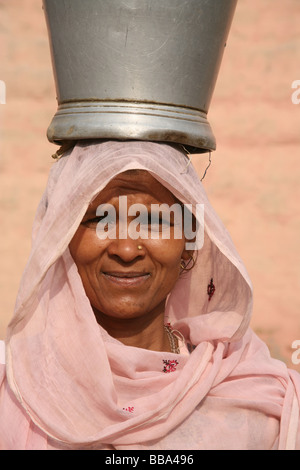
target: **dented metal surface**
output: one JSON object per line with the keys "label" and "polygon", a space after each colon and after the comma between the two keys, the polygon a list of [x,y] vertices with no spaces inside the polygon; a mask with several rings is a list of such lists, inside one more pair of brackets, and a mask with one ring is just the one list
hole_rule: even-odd
{"label": "dented metal surface", "polygon": [[51,142],[70,140],[105,138],[151,140],[177,142],[204,150],[214,150],[216,143],[207,116],[235,6],[237,0],[125,0],[43,0],[49,35],[57,95],[58,109],[48,129],[48,137]]}

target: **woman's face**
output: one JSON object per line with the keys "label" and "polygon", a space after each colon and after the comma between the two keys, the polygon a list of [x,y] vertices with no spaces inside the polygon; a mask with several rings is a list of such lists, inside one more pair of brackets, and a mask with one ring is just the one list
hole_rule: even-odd
{"label": "woman's face", "polygon": [[[156,232],[155,238],[141,239],[134,239],[129,236],[128,232],[119,237],[119,215],[121,211],[119,196],[127,196],[127,208],[134,204],[142,204],[147,207],[149,215],[151,204],[166,204],[171,205],[178,202],[171,193],[146,171],[134,170],[117,175],[99,194],[90,205],[77,231],[70,244],[70,252],[77,266],[87,295],[96,314],[122,319],[131,319],[163,312],[166,298],[177,281],[180,271],[180,264],[182,259],[188,260],[189,256],[185,249],[185,240],[183,234],[180,239],[174,239],[175,221],[171,212],[170,235],[167,239],[161,239],[165,221],[161,220],[154,228]],[[97,234],[96,229],[102,217],[97,217],[96,210],[100,204],[109,204],[114,208],[116,215],[116,237],[112,238],[100,239]],[[126,213],[127,225],[136,217],[130,216]],[[146,227],[142,227],[144,234]]]}

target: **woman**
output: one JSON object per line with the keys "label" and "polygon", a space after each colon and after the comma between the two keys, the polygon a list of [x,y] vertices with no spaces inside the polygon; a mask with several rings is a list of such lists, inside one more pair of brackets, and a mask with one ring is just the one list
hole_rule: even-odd
{"label": "woman", "polygon": [[[283,449],[300,448],[299,413],[300,378],[296,371],[289,371],[283,363],[270,358],[267,348],[249,328],[252,305],[252,291],[249,278],[227,232],[209,204],[199,179],[184,153],[171,145],[146,142],[96,142],[78,144],[54,165],[34,223],[32,252],[21,283],[14,316],[9,326],[6,342],[6,365],[1,368],[0,423],[0,442],[3,449]],[[154,204],[179,205],[183,214],[186,205],[204,204],[204,242],[190,245],[185,233],[177,239],[175,235],[175,215],[170,220],[170,238],[163,238],[164,222],[159,219],[158,236],[149,237],[149,228],[139,224],[139,236],[129,235],[129,224],[136,219],[127,212],[126,230],[116,230],[117,236],[105,236],[121,226],[121,198],[126,196],[129,208],[136,203],[152,209]],[[109,211],[116,213],[116,219],[108,217]]]}

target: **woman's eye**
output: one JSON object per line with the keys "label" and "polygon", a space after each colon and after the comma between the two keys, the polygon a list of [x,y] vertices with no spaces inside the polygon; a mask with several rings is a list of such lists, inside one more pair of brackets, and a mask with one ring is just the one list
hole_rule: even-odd
{"label": "woman's eye", "polygon": [[172,225],[172,224],[169,219],[165,219],[161,217],[157,218],[152,218],[150,217],[148,221],[148,226],[150,230],[159,231],[165,230],[171,227]]}
{"label": "woman's eye", "polygon": [[[175,225],[169,218],[165,218],[161,216],[150,216],[140,218],[138,222],[140,226],[140,230],[145,230],[148,232],[162,232],[169,229]],[[96,229],[107,231],[109,227],[111,229],[115,226],[116,222],[115,218],[106,213],[105,215],[97,216],[84,219],[81,224],[86,227]]]}
{"label": "woman's eye", "polygon": [[[91,218],[87,219],[82,222],[82,225],[89,226],[94,226],[101,222],[104,218],[105,220],[106,218],[103,216],[98,216]],[[106,220],[106,224],[107,222],[107,220]]]}

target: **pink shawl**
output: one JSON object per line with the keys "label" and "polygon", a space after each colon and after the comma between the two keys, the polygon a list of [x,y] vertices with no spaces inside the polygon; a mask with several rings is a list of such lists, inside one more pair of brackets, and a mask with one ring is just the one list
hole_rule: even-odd
{"label": "pink shawl", "polygon": [[[77,144],[75,148],[53,165],[46,190],[38,209],[33,231],[32,251],[22,279],[13,318],[9,326],[6,341],[6,365],[0,366],[0,449],[273,449],[300,449],[299,416],[300,377],[298,373],[287,369],[284,364],[271,358],[266,347],[249,328],[252,305],[252,288],[247,272],[226,230],[211,206],[195,171],[181,151],[169,145],[146,142],[96,142]],[[205,237],[204,246],[199,251],[195,267],[179,280],[167,300],[166,313],[169,322],[196,347],[190,355],[177,355],[125,346],[111,337],[97,324],[76,267],[69,253],[68,246],[92,198],[118,173],[133,168],[146,169],[179,198],[183,203],[204,204]],[[163,361],[176,359],[178,364],[171,373],[163,373]],[[212,299],[208,300],[207,287],[212,277],[216,289]]]}

